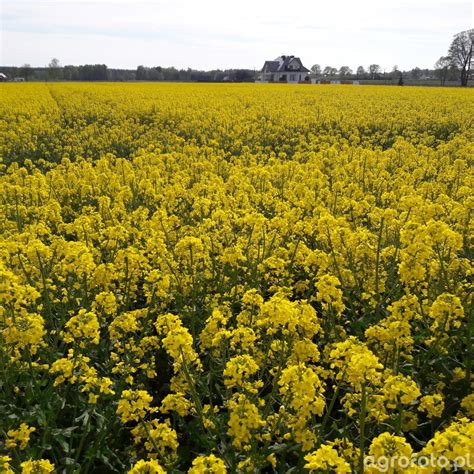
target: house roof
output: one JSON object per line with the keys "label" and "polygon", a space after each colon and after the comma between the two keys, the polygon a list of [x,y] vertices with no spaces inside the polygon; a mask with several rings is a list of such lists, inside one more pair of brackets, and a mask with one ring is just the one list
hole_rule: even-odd
{"label": "house roof", "polygon": [[[265,61],[262,71],[271,72],[281,72],[285,71],[304,72],[311,72],[305,67],[304,67],[299,57],[291,56],[286,56],[284,55],[279,57],[272,61]],[[299,68],[295,69],[290,69],[289,64],[293,61],[299,62]]]}
{"label": "house roof", "polygon": [[263,68],[264,69],[269,72],[277,72],[280,65],[281,64],[277,61],[265,61]]}

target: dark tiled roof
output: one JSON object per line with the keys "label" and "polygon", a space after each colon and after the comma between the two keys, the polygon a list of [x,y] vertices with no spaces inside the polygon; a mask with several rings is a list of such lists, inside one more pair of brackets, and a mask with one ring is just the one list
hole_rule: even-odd
{"label": "dark tiled roof", "polygon": [[263,68],[265,70],[268,72],[277,72],[280,65],[281,64],[277,61],[265,61]]}
{"label": "dark tiled roof", "polygon": [[[276,60],[270,61],[265,61],[262,71],[264,70],[267,72],[281,72],[285,71],[304,72],[311,72],[305,67],[304,67],[300,59],[300,58],[292,56],[279,56]],[[288,69],[289,63],[294,60],[298,61],[301,66],[297,69]]]}

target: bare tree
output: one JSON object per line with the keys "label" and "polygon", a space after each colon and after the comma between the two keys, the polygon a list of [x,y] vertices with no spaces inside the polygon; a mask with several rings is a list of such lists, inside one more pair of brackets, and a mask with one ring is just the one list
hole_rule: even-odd
{"label": "bare tree", "polygon": [[461,70],[461,86],[465,87],[468,83],[473,55],[474,33],[474,29],[463,31],[455,35],[448,51],[448,55],[451,60],[451,64]]}
{"label": "bare tree", "polygon": [[55,80],[59,79],[61,66],[59,61],[57,58],[53,58],[48,65],[49,71],[48,69],[48,74],[49,78]]}
{"label": "bare tree", "polygon": [[440,86],[444,86],[448,75],[449,69],[451,65],[451,58],[448,56],[441,56],[435,64],[434,66],[436,75],[440,80]]}
{"label": "bare tree", "polygon": [[311,67],[311,71],[316,75],[321,75],[321,66],[319,64],[315,64]]}
{"label": "bare tree", "polygon": [[373,64],[369,66],[369,72],[371,79],[376,79],[380,73],[381,71],[381,67],[377,64]]}
{"label": "bare tree", "polygon": [[60,66],[60,62],[57,58],[53,58],[49,64],[48,67],[51,68],[59,68]]}

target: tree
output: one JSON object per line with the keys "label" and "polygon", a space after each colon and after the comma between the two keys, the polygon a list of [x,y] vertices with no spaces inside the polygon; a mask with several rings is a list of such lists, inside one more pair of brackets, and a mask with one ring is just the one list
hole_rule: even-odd
{"label": "tree", "polygon": [[79,76],[79,80],[84,81],[108,81],[108,67],[104,64],[89,65],[85,64],[87,65],[82,65],[78,67]]}
{"label": "tree", "polygon": [[398,79],[401,73],[401,72],[398,67],[398,65],[394,65],[390,73],[390,78],[393,79]]}
{"label": "tree", "polygon": [[342,76],[347,76],[352,74],[353,73],[352,69],[348,66],[342,66],[339,70],[339,75]]}
{"label": "tree", "polygon": [[143,80],[147,80],[147,70],[143,65],[139,65],[137,68],[136,73],[136,80],[140,81]]}
{"label": "tree", "polygon": [[51,68],[59,68],[60,66],[60,62],[57,58],[53,58],[49,64],[48,67]]}
{"label": "tree", "polygon": [[369,66],[369,72],[371,79],[377,79],[381,71],[381,67],[377,64],[373,64]]}
{"label": "tree", "polygon": [[151,81],[159,81],[163,80],[163,77],[162,68],[158,66],[159,67],[154,67],[147,70],[147,79]]}
{"label": "tree", "polygon": [[366,72],[363,66],[358,66],[356,74],[357,74],[357,78],[362,78],[366,73]]}
{"label": "tree", "polygon": [[79,80],[79,68],[73,65],[67,65],[63,67],[63,76],[66,81],[72,81]]}
{"label": "tree", "polygon": [[323,71],[323,75],[326,76],[335,76],[337,73],[338,72],[336,68],[330,66],[326,66]]}
{"label": "tree", "polygon": [[21,76],[25,78],[25,81],[29,81],[28,80],[32,72],[32,69],[30,64],[26,63],[21,67],[20,74]]}
{"label": "tree", "polygon": [[412,79],[417,80],[421,78],[422,74],[422,72],[420,68],[418,67],[416,67],[411,70],[410,74],[412,78]]}
{"label": "tree", "polygon": [[311,71],[316,75],[321,75],[321,66],[319,64],[315,64],[311,67]]}
{"label": "tree", "polygon": [[474,29],[463,31],[455,35],[448,51],[448,56],[450,59],[451,65],[457,67],[461,72],[461,86],[465,87],[468,83],[473,55],[474,33]]}
{"label": "tree", "polygon": [[435,64],[434,66],[435,70],[435,74],[440,80],[440,86],[444,86],[448,75],[449,69],[451,65],[451,58],[448,56],[441,56]]}
{"label": "tree", "polygon": [[50,79],[59,79],[60,73],[60,68],[61,68],[59,60],[57,58],[53,58],[48,65],[49,70],[48,71],[48,75]]}

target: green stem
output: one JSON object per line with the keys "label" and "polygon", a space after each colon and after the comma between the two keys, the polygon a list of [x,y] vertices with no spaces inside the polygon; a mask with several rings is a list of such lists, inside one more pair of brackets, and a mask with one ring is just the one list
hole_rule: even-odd
{"label": "green stem", "polygon": [[184,354],[180,347],[180,351],[183,362],[183,371],[185,375],[186,380],[189,386],[190,393],[194,403],[198,416],[205,431],[209,431],[208,430],[205,425],[204,420],[205,420],[204,415],[202,404],[200,399],[195,389],[194,384],[189,371],[187,365]]}
{"label": "green stem", "polygon": [[140,421],[140,423],[143,427],[144,428],[147,435],[148,440],[150,441],[153,446],[153,447],[155,450],[157,455],[161,454],[160,453],[160,451],[153,438],[150,433],[150,432],[146,423],[142,418]]}
{"label": "green stem", "polygon": [[332,411],[334,407],[340,387],[341,382],[339,381],[335,391],[331,399],[330,403],[323,420],[321,425],[320,432],[322,434]]}
{"label": "green stem", "polygon": [[362,384],[361,405],[361,409],[359,419],[359,426],[360,430],[359,439],[359,447],[360,451],[359,464],[359,473],[362,474],[364,473],[364,467],[365,445],[365,432],[366,410],[366,389],[365,384]]}
{"label": "green stem", "polygon": [[90,417],[89,415],[85,426],[84,427],[84,431],[80,440],[80,442],[74,457],[75,463],[78,463],[80,456],[81,453],[84,446],[85,441],[89,432]]}

